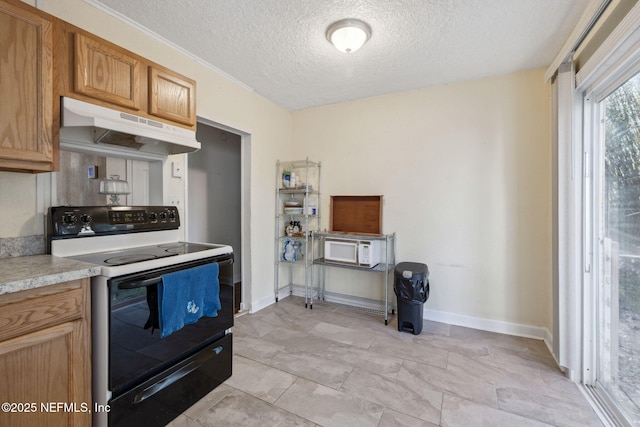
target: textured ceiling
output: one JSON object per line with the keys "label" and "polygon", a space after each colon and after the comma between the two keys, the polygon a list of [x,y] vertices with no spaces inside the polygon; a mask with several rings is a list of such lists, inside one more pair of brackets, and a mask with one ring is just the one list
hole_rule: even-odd
{"label": "textured ceiling", "polygon": [[[84,0],[132,23],[184,50],[210,66],[290,111],[409,90],[548,66],[556,55],[591,0],[186,0]],[[372,27],[372,37],[360,51],[348,55],[336,50],[325,38],[326,27],[342,18],[360,18]]]}

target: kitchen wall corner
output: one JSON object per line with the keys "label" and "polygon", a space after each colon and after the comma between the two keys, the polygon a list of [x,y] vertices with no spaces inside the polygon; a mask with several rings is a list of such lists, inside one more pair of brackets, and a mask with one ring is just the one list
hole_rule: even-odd
{"label": "kitchen wall corner", "polygon": [[46,173],[34,175],[22,173],[0,172],[0,206],[5,207],[8,213],[0,224],[0,258],[28,255],[40,255],[46,252],[46,212],[51,203],[51,173]]}
{"label": "kitchen wall corner", "polygon": [[163,163],[163,204],[169,206],[177,206],[181,221],[180,232],[180,240],[186,240],[185,231],[186,212],[185,211],[186,202],[187,176],[185,172],[187,165],[187,154],[178,154],[168,156],[167,160]]}

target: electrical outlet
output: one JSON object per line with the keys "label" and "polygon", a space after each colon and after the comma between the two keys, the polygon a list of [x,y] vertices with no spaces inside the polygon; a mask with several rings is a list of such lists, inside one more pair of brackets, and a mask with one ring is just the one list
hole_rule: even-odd
{"label": "electrical outlet", "polygon": [[177,178],[181,178],[183,173],[182,165],[180,163],[176,162],[172,162],[172,177]]}

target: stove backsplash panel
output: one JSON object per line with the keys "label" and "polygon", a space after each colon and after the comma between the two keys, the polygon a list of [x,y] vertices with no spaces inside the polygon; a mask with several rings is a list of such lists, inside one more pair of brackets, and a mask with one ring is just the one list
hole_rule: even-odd
{"label": "stove backsplash panel", "polygon": [[[105,178],[107,158],[88,154],[66,151],[62,150],[60,153],[60,170],[57,175],[56,189],[57,193],[57,205],[78,206],[106,205],[106,196],[99,194],[100,181]],[[95,178],[89,178],[88,173],[89,167],[95,167],[97,171]]]}
{"label": "stove backsplash panel", "polygon": [[28,236],[4,238],[0,238],[0,258],[5,258],[21,256],[41,255],[46,253],[46,236],[36,235],[32,236]]}

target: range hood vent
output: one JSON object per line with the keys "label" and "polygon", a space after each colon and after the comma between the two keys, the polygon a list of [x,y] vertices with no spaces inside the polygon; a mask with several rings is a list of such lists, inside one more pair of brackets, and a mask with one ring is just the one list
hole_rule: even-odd
{"label": "range hood vent", "polygon": [[193,152],[199,150],[201,145],[196,139],[194,131],[107,108],[70,98],[63,97],[61,107],[60,145],[62,149],[113,157],[121,157],[142,160],[163,160],[167,155]]}

